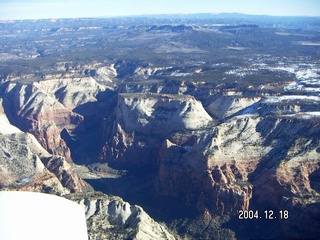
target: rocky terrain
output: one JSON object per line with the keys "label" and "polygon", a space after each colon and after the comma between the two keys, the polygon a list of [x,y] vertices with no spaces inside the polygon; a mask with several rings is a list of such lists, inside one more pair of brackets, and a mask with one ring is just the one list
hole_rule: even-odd
{"label": "rocky terrain", "polygon": [[[121,198],[108,197],[107,195],[97,193],[73,171],[69,149],[60,135],[63,131],[69,132],[82,122],[72,122],[72,116],[77,116],[76,119],[82,119],[82,116],[78,116],[56,100],[56,98],[46,98],[50,93],[50,88],[54,89],[55,83],[54,79],[49,86],[42,82],[40,88],[38,83],[31,85],[20,85],[14,96],[23,102],[19,107],[18,116],[22,116],[21,121],[31,122],[30,129],[25,129],[31,133],[24,132],[10,123],[3,106],[3,102],[1,98],[0,113],[1,124],[0,137],[1,144],[0,187],[2,191],[28,191],[49,193],[66,197],[81,204],[84,208],[88,221],[89,239],[154,239],[160,237],[164,239],[175,239],[164,226],[160,225],[147,215],[141,207],[124,202]],[[5,98],[13,93],[6,90],[12,86],[5,86]],[[66,151],[54,151],[51,147],[55,147],[57,150],[61,149],[61,145],[65,147]],[[59,83],[57,89],[65,88],[64,83]],[[45,134],[34,134],[37,131],[45,130]],[[83,93],[87,100],[90,93]],[[10,112],[15,108],[8,107]],[[78,99],[71,98],[75,103]],[[75,81],[71,84],[80,84]],[[54,131],[48,131],[47,127]],[[71,195],[75,193],[80,195]],[[59,142],[55,142],[58,138]],[[57,106],[61,109],[55,108]]]}
{"label": "rocky terrain", "polygon": [[154,221],[140,206],[132,205],[118,197],[113,197],[102,194],[96,194],[78,195],[68,195],[67,198],[77,202],[85,208],[85,210],[88,228],[88,233],[91,239],[165,239],[172,240],[176,238],[163,226]]}
{"label": "rocky terrain", "polygon": [[[22,21],[1,23],[0,48],[3,52],[0,67],[0,190],[21,190],[45,192],[64,196],[81,204],[85,208],[90,239],[248,239],[283,238],[288,239],[319,238],[320,188],[320,107],[319,22],[317,18],[298,19],[293,28],[291,19],[254,18],[257,25],[240,16],[228,18],[220,16],[203,20],[192,17],[188,20],[143,18],[130,21],[123,19],[60,20],[55,23],[44,20],[34,22]],[[17,40],[9,42],[13,34],[18,39],[25,39],[23,44]],[[241,211],[258,213],[258,215],[241,215]],[[164,221],[168,227],[155,221]]]}

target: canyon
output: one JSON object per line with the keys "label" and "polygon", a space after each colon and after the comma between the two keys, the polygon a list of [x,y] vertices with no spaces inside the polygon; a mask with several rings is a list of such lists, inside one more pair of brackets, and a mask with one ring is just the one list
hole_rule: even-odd
{"label": "canyon", "polygon": [[[317,41],[318,19],[307,18],[296,25],[304,34],[297,34],[285,20],[277,19],[256,20],[258,25],[246,24],[246,18],[209,18],[205,25],[198,19],[189,19],[189,24],[183,25],[180,20],[156,19],[135,19],[130,22],[122,19],[66,20],[56,23],[43,20],[35,22],[22,21],[1,23],[0,29],[8,38],[12,32],[19,38],[27,39],[24,48],[13,41],[10,49],[19,49],[26,53],[4,60],[0,65],[0,190],[5,191],[36,191],[63,196],[82,205],[86,214],[89,239],[211,239],[286,238],[284,239],[319,238],[320,188],[320,102],[319,46],[297,45],[297,41]],[[240,211],[259,212],[259,217],[240,217]],[[280,21],[283,28],[270,27],[273,21]],[[8,43],[3,36],[0,40],[3,51]],[[60,24],[69,26],[71,30],[52,27]],[[264,211],[272,211],[274,218],[270,219]],[[288,212],[285,218],[276,213]],[[93,29],[84,26],[102,25]],[[38,37],[44,42],[33,42]],[[53,29],[44,32],[44,26]],[[20,33],[17,28],[26,30]]]}

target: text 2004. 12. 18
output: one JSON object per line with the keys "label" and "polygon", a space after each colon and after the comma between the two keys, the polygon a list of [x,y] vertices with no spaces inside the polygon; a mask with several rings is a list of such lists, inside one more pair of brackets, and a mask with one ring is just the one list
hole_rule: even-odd
{"label": "text 2004. 12. 18", "polygon": [[287,210],[281,210],[277,211],[271,210],[265,210],[262,212],[261,212],[258,210],[239,210],[238,213],[238,219],[242,220],[251,219],[259,219],[274,220],[276,219],[285,220],[289,218],[289,211]]}

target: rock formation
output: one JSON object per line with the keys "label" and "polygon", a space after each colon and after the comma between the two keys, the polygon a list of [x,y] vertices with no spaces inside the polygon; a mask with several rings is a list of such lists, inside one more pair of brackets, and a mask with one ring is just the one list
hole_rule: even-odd
{"label": "rock formation", "polygon": [[[191,206],[197,205],[200,211],[204,211],[208,207],[212,213],[223,214],[234,214],[240,209],[247,209],[252,196],[252,184],[247,181],[247,174],[254,169],[258,158],[267,150],[257,144],[256,146],[250,146],[250,141],[256,141],[255,135],[255,128],[251,124],[256,124],[257,120],[253,120],[248,118],[239,118],[220,125],[215,129],[203,132],[197,136],[192,133],[185,134],[185,138],[196,138],[197,140],[190,144],[174,139],[174,144],[167,139],[162,149],[159,159],[159,172],[156,183],[159,195],[168,195],[177,194],[180,196],[186,196],[186,203]],[[242,131],[243,135],[238,133]]]}
{"label": "rock formation", "polygon": [[100,156],[110,162],[115,161],[119,163],[134,164],[141,164],[155,167],[157,153],[163,140],[172,133],[179,131],[207,128],[211,123],[212,119],[204,109],[201,103],[191,96],[183,95],[132,93],[121,93],[118,98],[118,102],[116,108],[116,117],[113,127],[106,135],[106,143]]}
{"label": "rock formation", "polygon": [[70,160],[70,151],[61,137],[61,132],[63,128],[69,128],[71,129],[81,121],[81,117],[67,109],[63,105],[34,85],[28,85],[11,83],[13,84],[8,84],[5,90],[4,101],[4,107],[9,117],[15,125],[19,127],[23,131],[32,133],[38,140],[43,147],[50,153],[64,156],[68,160]]}
{"label": "rock formation", "polygon": [[[246,109],[239,111],[229,119],[207,131],[197,135],[191,132],[185,134],[184,138],[173,138],[165,140],[159,156],[159,170],[156,182],[158,194],[168,196],[184,196],[185,204],[196,205],[199,211],[209,210],[212,214],[221,214],[237,215],[238,209],[265,209],[288,210],[293,216],[289,219],[280,223],[283,229],[292,229],[284,232],[286,237],[297,238],[304,236],[302,230],[298,228],[295,218],[299,214],[310,222],[316,221],[319,210],[319,180],[315,177],[319,175],[319,135],[320,129],[318,112],[310,110],[310,102],[307,96],[306,98],[300,98],[298,108],[310,111],[296,113],[293,108],[286,108],[283,101],[271,101],[269,97],[250,107],[250,114]],[[198,139],[192,145],[180,140],[193,137]],[[308,228],[316,237],[319,232],[312,223]],[[293,101],[290,97],[286,103],[291,105]]]}
{"label": "rock formation", "polygon": [[[76,80],[72,79],[48,80],[31,84],[10,83],[2,87],[4,101],[0,97],[0,159],[0,190],[5,191],[25,191],[42,192],[65,196],[82,204],[86,212],[90,239],[119,239],[123,238],[140,239],[150,238],[175,239],[164,226],[160,225],[147,215],[141,207],[124,202],[121,198],[94,193],[90,187],[73,172],[71,158],[68,163],[65,158],[70,158],[70,152],[61,136],[62,131],[72,132],[83,121],[83,117],[71,111],[83,104],[97,101],[96,95],[106,89],[88,77]],[[85,197],[69,193],[87,192]],[[7,116],[18,126],[24,131],[11,124]],[[90,109],[85,112],[90,114]]]}
{"label": "rock formation", "polygon": [[167,228],[154,221],[140,206],[132,205],[118,197],[113,197],[101,194],[102,193],[96,193],[94,194],[88,194],[84,196],[80,195],[72,195],[66,196],[72,200],[79,202],[85,209],[88,228],[88,235],[91,240],[110,239],[165,239],[172,240],[176,238],[167,230]]}
{"label": "rock formation", "polygon": [[[62,194],[70,192],[81,192],[87,185],[84,181],[77,176],[71,169],[70,164],[67,163],[63,157],[53,155],[47,152],[39,143],[32,134],[23,132],[11,125],[7,117],[1,104],[0,109],[1,128],[0,132],[1,144],[1,149],[0,154],[2,155],[0,164],[1,172],[1,187],[17,188],[21,188],[34,191],[51,192]],[[2,98],[0,101],[2,104]]]}
{"label": "rock formation", "polygon": [[58,178],[45,167],[40,158],[43,157],[50,156],[40,145],[32,134],[24,133],[12,126],[6,118],[6,115],[2,113],[0,116],[1,120],[1,127],[6,131],[1,131],[0,138],[1,145],[0,153],[1,157],[0,168],[0,187],[3,189],[21,189],[32,191],[47,192],[63,194],[70,192],[67,188],[64,188]]}
{"label": "rock formation", "polygon": [[232,115],[237,113],[239,111],[246,109],[247,113],[249,113],[251,109],[250,106],[259,101],[261,97],[244,97],[240,96],[243,94],[239,93],[238,92],[239,96],[235,95],[236,96],[230,95],[222,95],[222,97],[219,93],[216,98],[206,109],[210,115],[214,117],[214,118],[221,119],[232,116]]}

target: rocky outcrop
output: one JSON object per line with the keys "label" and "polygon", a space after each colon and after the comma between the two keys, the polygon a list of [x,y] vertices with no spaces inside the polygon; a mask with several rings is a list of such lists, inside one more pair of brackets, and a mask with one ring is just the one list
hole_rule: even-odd
{"label": "rocky outcrop", "polygon": [[110,239],[134,239],[138,240],[147,239],[175,239],[175,237],[169,232],[167,228],[154,221],[140,206],[132,205],[118,197],[112,197],[102,194],[96,193],[94,194],[88,194],[84,196],[78,195],[70,195],[68,196],[71,200],[79,202],[85,209],[88,229],[88,235],[91,240]]}
{"label": "rocky outcrop", "polygon": [[81,105],[89,102],[93,102],[97,101],[96,96],[98,93],[103,91],[107,88],[104,86],[99,84],[96,80],[91,77],[72,77],[68,78],[65,77],[61,78],[57,78],[49,79],[45,81],[41,81],[33,84],[45,93],[52,96],[58,100],[64,107],[71,111],[75,108]]}
{"label": "rocky outcrop", "polygon": [[215,99],[206,109],[209,114],[215,118],[220,119],[221,119],[232,116],[232,115],[245,110],[247,114],[248,113],[252,112],[252,108],[254,107],[254,104],[258,102],[261,98],[262,97],[242,97],[240,92],[239,95],[226,95],[218,94],[218,95]]}
{"label": "rocky outcrop", "polygon": [[[70,134],[83,123],[87,111],[91,114],[90,110],[84,111],[78,110],[78,106],[87,105],[98,101],[97,96],[108,88],[106,84],[112,81],[104,78],[108,76],[113,79],[116,70],[111,66],[87,66],[69,66],[70,64],[64,63],[61,67],[57,67],[59,71],[66,71],[62,74],[45,75],[40,81],[21,79],[5,83],[1,87],[1,94],[4,100],[4,104],[5,110],[11,122],[23,131],[32,133],[49,153],[59,155],[65,157],[67,161],[71,161],[70,151],[64,140],[61,136],[62,132],[65,131]],[[86,69],[91,67],[95,70]],[[97,80],[92,77],[97,77]]]}
{"label": "rocky outcrop", "polygon": [[119,96],[116,110],[116,118],[113,129],[106,133],[106,136],[113,136],[106,139],[106,143],[100,156],[108,161],[116,161],[128,164],[142,164],[151,166],[155,166],[157,153],[162,142],[169,134],[179,131],[192,130],[206,128],[211,124],[212,119],[203,108],[201,103],[190,96],[162,94],[151,94],[121,93]]}
{"label": "rocky outcrop", "polygon": [[[174,131],[178,131],[186,129],[192,130],[207,127],[211,121],[210,117],[203,108],[201,103],[191,96],[181,95],[157,94],[136,94],[124,93],[119,96],[117,109],[118,113],[117,114],[118,121],[128,132],[135,131],[148,133],[151,131],[161,133],[165,135]],[[154,127],[158,127],[155,130]]]}
{"label": "rocky outcrop", "polygon": [[81,192],[88,188],[88,185],[73,172],[69,163],[67,163],[63,157],[51,155],[44,149],[41,146],[35,138],[35,137],[28,133],[22,133],[0,135],[1,141],[2,154],[1,163],[1,181],[5,182],[2,187],[15,187],[32,190],[43,191],[45,192],[49,190],[61,194],[72,192]]}
{"label": "rocky outcrop", "polygon": [[222,124],[210,131],[206,131],[197,136],[192,133],[185,134],[185,137],[193,138],[197,138],[196,142],[189,144],[180,141],[170,142],[168,139],[163,146],[159,159],[159,173],[156,182],[156,187],[159,194],[169,196],[175,195],[186,196],[186,203],[192,206],[196,205],[199,211],[203,211],[207,209],[216,214],[234,214],[240,209],[247,209],[252,196],[252,185],[248,180],[247,174],[255,168],[257,161],[263,153],[268,151],[261,145],[251,146],[250,143],[255,142],[260,139],[258,134],[255,131],[255,126],[259,120],[246,117],[234,119],[229,122]]}
{"label": "rocky outcrop", "polygon": [[62,185],[67,187],[72,192],[81,192],[85,191],[89,189],[88,184],[85,182],[74,172],[73,171],[71,166],[63,157],[59,156],[50,156],[52,157],[42,159],[48,169],[57,176]]}
{"label": "rocky outcrop", "polygon": [[2,106],[2,99],[0,99],[0,123],[1,121],[0,133],[0,189],[9,189],[22,188],[31,191],[52,192],[61,194],[68,193],[68,189],[63,187],[55,175],[46,169],[40,158],[49,155],[40,145],[32,134],[24,133],[10,123],[6,116],[6,115]]}
{"label": "rocky outcrop", "polygon": [[288,117],[292,114],[297,114],[295,117],[297,118],[309,115],[309,119],[313,115],[317,115],[320,109],[319,110],[320,96],[292,95],[284,95],[282,96],[272,96],[264,98],[261,102],[258,110],[259,114],[263,116],[270,115],[274,115]]}
{"label": "rocky outcrop", "polygon": [[73,172],[70,165],[63,157],[51,155],[43,148],[32,134],[23,132],[11,125],[7,117],[1,104],[0,106],[0,119],[1,123],[0,134],[0,152],[1,156],[0,166],[1,172],[0,180],[2,188],[22,188],[25,190],[56,193],[63,194],[70,192],[80,192],[89,186]]}
{"label": "rocky outcrop", "polygon": [[61,133],[62,129],[72,130],[76,126],[82,121],[81,117],[67,109],[54,98],[42,91],[36,85],[30,85],[16,84],[12,83],[7,86],[5,90],[4,100],[4,104],[7,114],[13,123],[23,131],[32,133],[37,138],[40,143],[49,153],[63,156],[68,160],[70,160],[70,151],[63,139],[61,137]]}
{"label": "rocky outcrop", "polygon": [[[300,108],[304,108],[309,111],[296,113],[284,107],[285,102],[264,100],[249,107],[250,113],[244,109],[235,113],[227,120],[207,131],[197,135],[191,132],[185,133],[183,137],[168,138],[163,144],[159,157],[159,171],[155,184],[158,194],[173,197],[179,196],[183,198],[186,205],[196,206],[200,212],[208,211],[212,214],[222,214],[235,215],[239,209],[266,209],[287,210],[296,217],[300,214],[308,222],[319,222],[317,216],[319,212],[319,182],[317,178],[320,170],[319,157],[320,130],[318,110],[314,105],[312,109],[303,106],[311,106],[310,99],[299,97]],[[304,232],[295,219],[291,218],[281,223],[285,236],[291,238],[300,238],[305,237]],[[307,228],[317,237],[319,230],[311,223]],[[191,138],[198,140],[185,144]],[[269,111],[276,108],[278,112]]]}
{"label": "rocky outcrop", "polygon": [[[283,196],[290,195],[298,196],[302,197],[309,194],[313,193],[317,195],[317,188],[313,189],[312,188],[311,174],[319,168],[318,158],[319,158],[318,148],[319,140],[318,132],[320,131],[320,122],[318,118],[312,120],[295,118],[295,119],[290,118],[288,119],[285,118],[279,119],[269,117],[260,122],[256,129],[264,135],[264,144],[271,147],[267,155],[264,155],[256,169],[249,177],[258,184],[257,193],[261,190],[264,191],[263,183],[261,181],[264,175],[274,176],[274,178],[283,189],[281,193]],[[281,199],[274,199],[276,205],[279,206]],[[271,197],[273,194],[269,193]]]}
{"label": "rocky outcrop", "polygon": [[[40,152],[35,152],[34,149],[40,146],[32,135],[27,133],[16,133],[12,134],[5,134],[7,135],[0,134],[0,153],[1,157],[0,166],[0,189],[21,189],[31,191],[47,192],[59,194],[64,194],[69,193],[69,190],[63,186],[56,176],[45,167],[40,158],[41,154]],[[42,154],[48,155],[43,148]]]}

